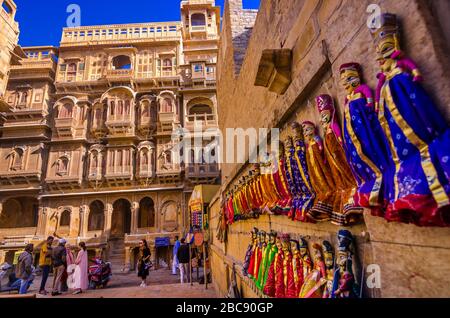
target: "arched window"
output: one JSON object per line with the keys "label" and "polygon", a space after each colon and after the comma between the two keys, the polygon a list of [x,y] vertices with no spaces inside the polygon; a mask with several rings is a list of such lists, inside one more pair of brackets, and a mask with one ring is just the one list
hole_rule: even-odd
{"label": "arched window", "polygon": [[172,60],[168,58],[167,58],[163,60],[163,70],[166,71],[171,71],[172,69]]}
{"label": "arched window", "polygon": [[124,111],[123,102],[124,101],[120,100],[118,102],[118,109],[117,114],[119,115],[123,115]]}
{"label": "arched window", "polygon": [[22,92],[20,99],[19,104],[21,104],[25,105],[27,102],[28,96],[28,92],[26,91],[24,92]]}
{"label": "arched window", "polygon": [[149,160],[149,151],[147,149],[143,149],[141,153],[141,168],[145,170],[148,168]]}
{"label": "arched window", "polygon": [[129,100],[125,100],[125,114],[128,115],[130,114],[130,102]]}
{"label": "arched window", "polygon": [[72,118],[73,112],[73,108],[71,104],[67,103],[61,106],[59,111],[58,118]]}
{"label": "arched window", "polygon": [[99,155],[97,151],[93,151],[91,154],[91,166],[92,172],[96,172],[99,164],[98,162],[99,158]]}
{"label": "arched window", "polygon": [[150,117],[150,107],[148,103],[145,103],[143,107],[142,106],[142,111],[141,116],[144,117]]}
{"label": "arched window", "polygon": [[75,63],[71,63],[68,65],[67,72],[67,81],[72,81],[76,79],[77,71],[77,64]]}
{"label": "arched window", "polygon": [[111,100],[110,103],[110,115],[113,116],[115,115],[115,101]]}
{"label": "arched window", "polygon": [[198,13],[196,13],[191,16],[191,25],[194,26],[205,26],[206,24],[206,19],[204,14]]}
{"label": "arched window", "polygon": [[129,56],[124,55],[121,55],[114,57],[112,61],[112,69],[115,70],[130,70],[131,68],[131,60]]}
{"label": "arched window", "polygon": [[90,231],[103,230],[104,226],[104,205],[101,201],[97,200],[96,200],[89,205],[88,229],[88,231]]}
{"label": "arched window", "polygon": [[23,164],[24,150],[20,148],[15,148],[17,149],[14,149],[10,156],[10,169],[13,170],[20,170],[23,168]]}
{"label": "arched window", "polygon": [[161,112],[165,113],[169,113],[173,112],[173,110],[172,99],[168,98],[163,98],[161,102]]}
{"label": "arched window", "polygon": [[138,226],[140,228],[150,228],[155,226],[155,211],[154,202],[151,198],[147,197],[141,200],[139,209]]}
{"label": "arched window", "polygon": [[61,176],[66,175],[68,174],[68,170],[69,160],[67,157],[63,156],[58,159],[56,166],[56,173]]}
{"label": "arched window", "polygon": [[71,211],[65,210],[61,213],[59,225],[62,226],[70,226],[70,212]]}

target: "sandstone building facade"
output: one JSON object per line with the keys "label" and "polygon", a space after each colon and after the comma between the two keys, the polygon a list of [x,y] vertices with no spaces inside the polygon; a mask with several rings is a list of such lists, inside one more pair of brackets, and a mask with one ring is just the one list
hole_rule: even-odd
{"label": "sandstone building facade", "polygon": [[71,245],[86,240],[89,250],[108,258],[115,267],[129,269],[134,267],[134,253],[140,239],[147,239],[152,249],[152,256],[156,257],[155,238],[179,236],[188,229],[187,202],[194,185],[201,183],[216,183],[219,176],[218,164],[192,163],[181,163],[179,156],[202,156],[203,148],[183,149],[181,154],[173,151],[177,140],[171,137],[180,127],[192,133],[196,127],[217,128],[216,69],[220,12],[213,0],[181,0],[181,21],[171,22],[76,27],[63,29],[60,47],[24,47],[26,57],[19,66],[13,66],[4,99],[12,109],[5,113],[6,120],[1,128],[0,151],[0,262],[11,260],[14,252],[29,242],[42,243],[46,236],[55,234],[68,240]]}
{"label": "sandstone building facade", "polygon": [[1,50],[0,61],[0,111],[3,111],[9,108],[4,99],[4,95],[7,86],[11,65],[18,64],[21,57],[23,57],[23,53],[18,45],[19,29],[18,23],[15,20],[17,8],[14,2],[10,0],[0,0],[0,46]]}
{"label": "sandstone building facade", "polygon": [[[319,126],[320,118],[315,106],[315,97],[321,94],[332,95],[342,121],[345,93],[339,84],[339,66],[345,63],[356,62],[362,65],[366,82],[374,89],[377,83],[376,76],[379,69],[371,36],[367,25],[368,15],[365,10],[372,3],[378,4],[383,12],[395,13],[401,18],[403,34],[402,45],[409,56],[417,62],[425,78],[425,86],[441,109],[441,113],[450,121],[450,90],[448,40],[450,34],[446,17],[442,12],[448,12],[448,1],[406,0],[402,1],[318,0],[262,0],[258,12],[242,9],[242,0],[228,0],[224,10],[217,73],[218,86],[219,128],[250,127],[281,128],[281,140],[293,134],[289,123],[296,121],[312,120]],[[364,223],[348,228],[356,237],[356,261],[360,270],[355,275],[362,284],[364,297],[448,297],[450,293],[449,287],[450,232],[449,228],[426,228],[397,223],[389,223],[383,219],[364,213]],[[243,164],[222,164],[222,190],[210,205],[211,251],[211,267],[213,275],[213,283],[221,296],[226,295],[230,287],[232,267],[236,268],[238,286],[244,297],[256,297],[261,296],[252,280],[242,275],[242,267],[253,227],[269,232],[288,233],[293,238],[305,237],[310,245],[327,240],[336,245],[336,233],[341,228],[330,223],[312,224],[294,221],[284,216],[262,214],[259,218],[235,222],[228,227],[227,241],[221,242],[216,237],[221,211],[221,200],[226,192],[233,189],[243,175],[247,175],[252,166],[248,162]],[[268,88],[255,85],[263,50],[291,50],[293,63],[289,69],[291,80],[287,85],[282,81],[275,83]],[[380,269],[381,285],[370,288],[364,281],[369,274],[367,270],[371,264]],[[274,92],[277,86],[284,86],[285,94]],[[268,69],[266,64],[261,69]]]}

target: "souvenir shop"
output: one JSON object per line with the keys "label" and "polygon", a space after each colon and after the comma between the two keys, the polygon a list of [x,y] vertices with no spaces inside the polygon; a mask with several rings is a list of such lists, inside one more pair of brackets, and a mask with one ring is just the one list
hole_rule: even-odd
{"label": "souvenir shop", "polygon": [[[375,63],[379,64],[378,84],[374,92],[364,81],[363,66],[350,60],[339,67],[337,81],[347,97],[340,103],[344,106],[342,120],[338,120],[335,97],[328,93],[316,94],[313,106],[318,117],[291,121],[286,129],[277,152],[273,151],[269,160],[255,164],[241,174],[219,199],[220,207],[216,235],[217,239],[226,244],[230,234],[244,238],[239,229],[247,229],[247,247],[240,269],[243,281],[260,297],[292,298],[352,298],[363,297],[364,273],[356,275],[361,272],[361,262],[355,262],[358,248],[352,229],[364,223],[364,214],[385,219],[387,224],[398,223],[413,225],[417,230],[428,227],[443,228],[450,226],[450,128],[439,109],[422,85],[423,78],[418,65],[401,50],[400,31],[397,15],[386,13],[381,16],[381,27],[370,29],[377,55]],[[273,218],[285,218],[291,222],[305,223],[304,232],[273,227]],[[320,231],[332,229],[327,223],[334,226],[334,237],[330,239],[306,239],[316,224]],[[365,231],[358,229],[359,240],[364,241]],[[237,242],[229,242],[242,255]],[[249,224],[256,224],[252,231],[248,231]],[[315,123],[321,123],[321,133]]]}

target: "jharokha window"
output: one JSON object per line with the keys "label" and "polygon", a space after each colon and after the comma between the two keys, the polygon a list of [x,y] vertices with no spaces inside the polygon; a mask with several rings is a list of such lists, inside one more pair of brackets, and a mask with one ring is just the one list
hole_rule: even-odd
{"label": "jharokha window", "polygon": [[22,170],[23,168],[24,150],[20,148],[17,148],[13,150],[9,156],[10,160],[10,170]]}
{"label": "jharokha window", "polygon": [[58,159],[56,163],[56,174],[60,176],[64,176],[68,174],[69,159],[67,157],[63,156]]}
{"label": "jharokha window", "polygon": [[161,112],[164,113],[169,113],[173,112],[173,107],[172,100],[169,98],[164,98],[161,102]]}
{"label": "jharokha window", "polygon": [[58,118],[72,118],[73,114],[73,108],[71,104],[63,104],[65,105],[61,106],[59,111]]}
{"label": "jharokha window", "polygon": [[114,99],[109,101],[109,112],[110,116],[117,116],[121,117],[125,116],[129,116],[131,111],[131,104],[130,100],[116,99]]}

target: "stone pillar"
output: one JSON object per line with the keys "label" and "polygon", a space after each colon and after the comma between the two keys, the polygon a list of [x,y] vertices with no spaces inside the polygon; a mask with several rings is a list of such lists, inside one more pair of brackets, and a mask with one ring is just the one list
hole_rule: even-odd
{"label": "stone pillar", "polygon": [[150,245],[151,255],[151,260],[154,265],[155,267],[156,265],[156,250],[157,250],[155,245]]}
{"label": "stone pillar", "polygon": [[86,237],[87,230],[88,224],[88,219],[89,207],[86,205],[82,205],[81,207],[80,205],[79,216],[80,220],[78,221],[80,222],[79,229],[79,237],[83,237],[82,238]]}
{"label": "stone pillar", "polygon": [[137,232],[138,226],[139,208],[139,202],[133,202],[131,210],[131,234],[136,234]]}
{"label": "stone pillar", "polygon": [[129,247],[125,247],[125,254],[124,267],[123,271],[125,272],[129,272],[131,268],[131,263],[132,249]]}
{"label": "stone pillar", "polygon": [[105,216],[104,233],[108,236],[109,236],[111,232],[112,220],[113,209],[113,205],[111,203],[107,203],[106,206],[105,212]]}
{"label": "stone pillar", "polygon": [[36,235],[42,238],[43,237],[45,237],[46,231],[46,227],[47,211],[48,209],[44,207],[40,206],[38,210],[38,223],[37,228]]}

